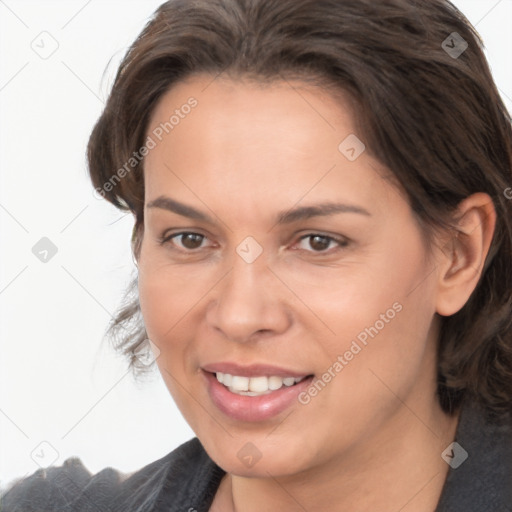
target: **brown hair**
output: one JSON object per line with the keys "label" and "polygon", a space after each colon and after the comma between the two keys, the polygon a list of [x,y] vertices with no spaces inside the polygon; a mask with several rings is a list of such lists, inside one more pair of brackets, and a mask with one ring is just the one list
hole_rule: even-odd
{"label": "brown hair", "polygon": [[[356,104],[362,135],[369,151],[391,170],[408,196],[412,208],[428,234],[449,225],[450,215],[463,199],[475,192],[486,192],[492,197],[498,218],[493,240],[480,283],[460,312],[442,319],[438,355],[438,395],[444,411],[453,413],[466,395],[484,404],[495,417],[512,409],[512,201],[506,191],[512,186],[512,138],[510,118],[493,81],[478,34],[462,14],[446,0],[173,0],[162,4],[127,53],[120,66],[105,109],[91,135],[88,147],[89,172],[96,190],[119,209],[131,211],[136,216],[132,248],[137,258],[143,234],[143,160],[132,161],[133,169],[127,169],[125,164],[144,144],[149,117],[160,98],[175,83],[198,72],[267,81],[285,78],[312,79],[345,92]],[[147,338],[138,303],[135,278],[124,303],[109,328],[115,347],[129,356],[133,370],[141,370],[133,351]],[[469,46],[457,56],[449,48],[464,49],[461,42]]]}

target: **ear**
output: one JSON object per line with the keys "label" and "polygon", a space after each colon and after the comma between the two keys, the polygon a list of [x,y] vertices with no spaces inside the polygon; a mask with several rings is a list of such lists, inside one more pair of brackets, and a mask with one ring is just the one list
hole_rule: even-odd
{"label": "ear", "polygon": [[459,205],[455,215],[452,234],[444,245],[438,269],[438,291],[436,305],[436,312],[441,315],[448,316],[455,314],[463,307],[476,287],[481,276],[494,232],[496,220],[496,212],[492,200],[488,194],[482,193],[476,193],[463,200]]}

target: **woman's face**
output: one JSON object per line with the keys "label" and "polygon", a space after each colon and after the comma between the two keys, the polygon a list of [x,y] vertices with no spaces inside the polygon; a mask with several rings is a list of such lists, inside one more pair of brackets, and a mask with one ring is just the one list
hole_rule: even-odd
{"label": "woman's face", "polygon": [[157,363],[168,389],[210,456],[226,471],[244,475],[291,475],[345,458],[367,456],[373,442],[388,443],[421,414],[430,414],[435,407],[436,272],[435,257],[428,259],[421,231],[404,196],[392,185],[388,171],[363,149],[348,105],[317,88],[296,82],[279,82],[265,86],[198,75],[173,87],[156,106],[147,134],[153,140],[145,161],[145,223],[139,263],[140,301],[148,336],[161,350]]}

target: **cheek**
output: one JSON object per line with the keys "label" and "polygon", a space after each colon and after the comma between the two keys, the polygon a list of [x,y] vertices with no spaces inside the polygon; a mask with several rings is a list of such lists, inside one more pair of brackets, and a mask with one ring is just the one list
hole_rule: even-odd
{"label": "cheek", "polygon": [[190,374],[196,369],[196,356],[192,351],[193,344],[189,342],[194,338],[193,324],[189,321],[198,305],[198,300],[205,294],[204,283],[199,285],[198,280],[190,279],[189,275],[185,278],[184,273],[177,271],[176,267],[148,264],[147,259],[145,264],[139,265],[139,274],[138,285],[140,306],[148,337],[157,344],[160,350],[160,354],[156,361],[157,365],[168,390],[182,413],[190,422],[192,406],[187,394],[183,392],[183,384],[190,378]]}
{"label": "cheek", "polygon": [[[143,245],[139,267],[138,288],[141,311],[148,336],[160,348],[160,357],[156,360],[162,374],[166,378],[166,371],[177,378],[197,371],[198,361],[194,340],[199,337],[198,330],[203,326],[201,318],[205,316],[204,305],[220,274],[207,265],[188,265],[185,271],[184,266],[170,264],[166,259],[165,252],[147,250]],[[168,383],[174,397],[174,385],[172,378]]]}
{"label": "cheek", "polygon": [[183,306],[177,299],[176,287],[178,287],[180,283],[174,283],[174,291],[170,284],[164,272],[157,272],[149,268],[142,266],[139,271],[138,285],[140,306],[145,325],[149,337],[154,339],[158,343],[161,350],[163,349],[161,345],[164,340],[166,331],[170,333],[178,320]]}
{"label": "cheek", "polygon": [[342,358],[342,378],[336,380],[346,397],[348,389],[356,404],[375,399],[387,391],[375,375],[380,375],[393,390],[398,391],[410,387],[416,378],[431,371],[425,351],[435,346],[429,335],[429,331],[435,311],[435,277],[432,264],[428,263],[425,257],[425,249],[417,232],[411,229],[400,232],[408,242],[397,251],[399,240],[393,240],[378,253],[373,253],[347,267],[333,271],[327,269],[315,287],[296,276],[293,286],[298,296],[307,298],[307,304],[329,329],[330,333],[319,340],[322,350],[322,371],[326,371]]}
{"label": "cheek", "polygon": [[141,248],[141,254],[139,262],[138,283],[139,300],[144,321],[149,337],[153,336],[155,340],[165,344],[169,339],[173,339],[173,332],[179,324],[198,303],[210,286],[203,268],[197,265],[192,265],[185,270],[178,265],[170,264],[164,249],[151,247],[149,242],[143,240]]}
{"label": "cheek", "polygon": [[379,293],[369,293],[367,301],[360,304],[361,310],[367,313],[360,316],[352,327],[350,343],[355,340],[356,345],[347,348],[351,352],[358,344],[362,349],[353,360],[358,362],[348,369],[347,376],[355,397],[359,395],[361,403],[373,403],[376,409],[380,407],[384,410],[398,403],[396,397],[407,397],[414,388],[429,389],[435,374],[435,341],[431,328],[435,310],[432,304],[433,280],[425,277],[425,267],[420,264],[406,268],[400,266],[392,267],[385,286],[379,288]]}
{"label": "cheek", "polygon": [[[423,330],[425,330],[425,319],[430,319],[434,312],[432,266],[426,262],[422,244],[414,239],[414,233],[411,233],[409,246],[397,251],[392,243],[380,250],[344,259],[342,265],[332,268],[327,267],[281,268],[279,273],[297,296],[301,298],[310,308],[318,324],[323,323],[332,335],[328,339],[334,339],[331,352],[334,357],[340,350],[349,349],[350,341],[358,337],[363,342],[378,330],[379,334],[391,331],[390,326],[400,326],[401,331],[410,323],[423,319]],[[403,338],[410,338],[410,333],[405,331]]]}

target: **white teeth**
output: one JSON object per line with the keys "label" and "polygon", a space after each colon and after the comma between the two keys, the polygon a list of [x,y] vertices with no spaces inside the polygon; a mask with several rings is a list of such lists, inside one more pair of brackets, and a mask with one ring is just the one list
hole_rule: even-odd
{"label": "white teeth", "polygon": [[281,388],[283,384],[283,379],[280,377],[276,376],[272,376],[268,378],[269,384],[269,389],[272,390],[277,390]]}
{"label": "white teeth", "polygon": [[228,388],[231,392],[242,395],[255,396],[266,394],[279,389],[283,386],[289,387],[303,380],[306,377],[287,377],[283,378],[278,376],[272,376],[268,377],[264,376],[250,377],[238,376],[225,373],[217,372],[216,375],[218,381]]}
{"label": "white teeth", "polygon": [[251,380],[247,377],[239,376],[233,376],[232,379],[231,388],[235,390],[236,391],[248,391],[249,389],[249,380]]}
{"label": "white teeth", "polygon": [[268,378],[264,376],[260,377],[254,377],[250,378],[249,385],[249,390],[253,392],[257,392],[261,393],[267,391],[268,391]]}

